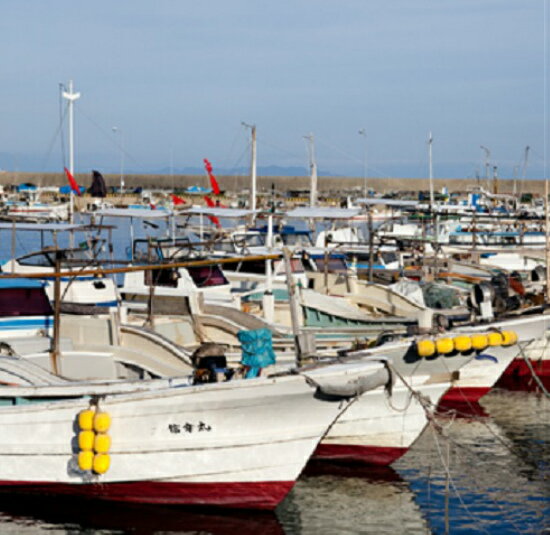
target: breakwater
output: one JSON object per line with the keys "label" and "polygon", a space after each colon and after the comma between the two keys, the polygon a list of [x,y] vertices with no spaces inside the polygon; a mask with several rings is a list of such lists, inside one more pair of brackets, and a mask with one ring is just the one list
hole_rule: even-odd
{"label": "breakwater", "polygon": [[[124,176],[125,185],[128,190],[140,187],[150,189],[183,190],[193,185],[208,186],[208,179],[203,175],[128,174]],[[29,182],[39,186],[61,186],[67,183],[64,173],[20,172],[0,172],[0,184],[6,186]],[[366,178],[368,188],[380,193],[388,193],[394,191],[426,191],[429,187],[427,178]],[[302,190],[309,190],[310,179],[306,176],[259,176],[257,184],[258,192],[268,192],[273,188],[279,192]],[[345,192],[362,191],[366,180],[356,177],[332,177],[318,177],[318,187],[320,192]],[[488,189],[492,189],[492,184],[488,184],[486,180],[455,178],[436,178],[433,183],[437,192],[446,186],[450,192],[464,192],[469,188],[479,184]],[[250,180],[249,176],[219,175],[217,178],[221,188],[230,193],[238,193],[249,188]],[[544,194],[544,180],[517,180],[517,191],[524,193]],[[498,193],[512,193],[514,188],[514,179],[498,179]],[[120,174],[103,174],[108,187],[118,187],[120,183]],[[88,187],[91,183],[91,173],[77,173],[75,177],[79,184]]]}

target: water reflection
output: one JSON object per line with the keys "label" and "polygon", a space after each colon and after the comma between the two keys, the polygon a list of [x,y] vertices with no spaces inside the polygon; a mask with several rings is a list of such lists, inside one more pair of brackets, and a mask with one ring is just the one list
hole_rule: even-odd
{"label": "water reflection", "polygon": [[395,468],[412,488],[435,533],[445,533],[445,490],[447,482],[445,463],[450,467],[448,517],[452,533],[521,533],[540,533],[550,527],[550,482],[548,475],[550,416],[549,400],[542,402],[530,394],[515,395],[508,392],[496,392],[488,395],[480,401],[492,418],[448,419],[440,422],[449,438],[449,442],[432,430],[427,430],[406,456],[396,463]]}
{"label": "water reflection", "polygon": [[285,535],[282,527],[274,513],[236,512],[229,512],[217,510],[194,511],[178,507],[152,506],[101,503],[88,501],[53,498],[28,498],[2,496],[0,510],[0,534],[27,534],[43,532],[53,535],[70,535],[74,533],[84,533],[106,535],[124,533],[143,535],[167,533],[214,535],[256,535],[260,533],[268,535]]}
{"label": "water reflection", "polygon": [[397,533],[422,534],[430,533],[427,523],[407,482],[392,468],[340,465],[323,462],[309,463],[305,472],[288,498],[279,509],[278,516],[287,534],[329,533],[334,534],[366,533],[393,534]]}

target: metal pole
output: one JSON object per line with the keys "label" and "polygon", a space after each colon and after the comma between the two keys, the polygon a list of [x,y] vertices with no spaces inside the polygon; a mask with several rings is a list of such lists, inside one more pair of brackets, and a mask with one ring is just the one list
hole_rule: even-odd
{"label": "metal pole", "polygon": [[367,189],[368,191],[367,184],[367,136],[365,128],[358,131],[358,134],[364,137],[365,141],[364,155],[363,162],[363,193],[364,197],[367,197]]}
{"label": "metal pole", "polygon": [[12,229],[11,250],[11,270],[14,274],[16,270],[15,267],[16,243],[16,223],[15,219],[13,219],[12,224]]}
{"label": "metal pole", "polygon": [[[241,124],[245,127],[251,129],[251,153],[250,176],[250,189],[249,208],[254,211],[256,210],[257,184],[257,157],[256,126],[242,122]],[[254,224],[255,218],[255,213],[253,213],[250,218],[250,224]]]}
{"label": "metal pole", "polygon": [[116,126],[112,126],[112,130],[114,134],[119,133],[120,139],[119,147],[120,149],[120,196],[122,197],[125,185],[124,180],[124,142],[123,133],[121,129]]}
{"label": "metal pole", "polygon": [[[251,140],[252,144],[251,151],[251,197],[250,202],[251,210],[256,210],[257,182],[257,157],[256,134],[256,127],[254,124],[251,128]],[[254,214],[252,217],[255,218]]]}
{"label": "metal pole", "polygon": [[432,134],[430,131],[428,140],[429,164],[429,179],[430,201],[430,210],[433,210],[434,204],[434,195],[433,172],[432,148],[433,139]]}
{"label": "metal pole", "polygon": [[[74,115],[73,111],[74,103],[80,97],[80,93],[73,92],[73,82],[71,79],[68,84],[68,90],[63,92],[62,95],[68,102],[69,114],[69,170],[72,176],[74,176]],[[71,187],[70,198],[70,222],[73,223],[74,205],[74,193]]]}
{"label": "metal pole", "polygon": [[283,247],[283,257],[285,266],[290,309],[291,317],[292,329],[294,337],[296,350],[297,364],[299,364],[301,356],[301,350],[299,341],[300,325],[299,316],[301,309],[300,305],[297,301],[296,290],[296,286],[291,267],[290,253],[287,247]]}
{"label": "metal pole", "polygon": [[[52,371],[54,374],[58,374],[59,341],[60,337],[60,322],[61,300],[61,277],[55,277],[54,282],[54,314],[53,337],[51,355],[50,353]],[[56,249],[55,258],[55,271],[59,274],[61,265],[60,258],[60,253]]]}
{"label": "metal pole", "polygon": [[374,246],[374,234],[372,214],[371,208],[369,205],[367,208],[368,223],[369,241],[369,267],[368,276],[369,282],[373,282]]}
{"label": "metal pole", "polygon": [[313,133],[308,136],[303,136],[308,142],[308,151],[310,171],[310,206],[315,207],[317,203],[318,192],[317,194],[318,184],[317,167],[315,157],[314,140]]}
{"label": "metal pole", "polygon": [[549,182],[547,178],[545,181],[545,223],[546,245],[546,292],[547,300],[550,300],[550,237],[549,233],[550,229],[550,219],[549,196]]}

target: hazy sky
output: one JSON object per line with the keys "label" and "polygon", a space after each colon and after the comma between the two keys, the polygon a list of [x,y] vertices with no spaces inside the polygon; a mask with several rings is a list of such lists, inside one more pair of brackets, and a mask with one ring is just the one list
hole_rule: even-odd
{"label": "hazy sky", "polygon": [[[527,177],[542,177],[548,114],[545,110],[544,66],[549,40],[544,34],[549,0],[300,0],[272,2],[245,0],[95,0],[91,2],[60,0],[1,0],[0,7],[0,168],[8,170],[60,170],[64,164],[59,136],[59,83],[71,79],[82,96],[75,106],[76,172],[98,168],[105,172],[118,171],[122,137],[126,169],[141,172],[200,165],[207,156],[216,168],[234,168],[248,164],[248,134],[240,121],[258,125],[258,165],[306,166],[305,134],[314,133],[318,167],[333,174],[362,176],[366,148],[368,176],[427,176],[427,133],[432,130],[435,177],[470,176],[485,172],[482,145],[488,147],[501,176],[512,176],[514,166],[521,166],[526,145],[531,147]],[[367,139],[357,132],[364,127]]]}

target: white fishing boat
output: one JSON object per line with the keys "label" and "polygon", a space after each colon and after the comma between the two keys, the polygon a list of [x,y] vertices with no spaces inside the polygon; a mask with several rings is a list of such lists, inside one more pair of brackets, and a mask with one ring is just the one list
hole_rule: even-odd
{"label": "white fishing boat", "polygon": [[505,321],[495,325],[464,329],[434,338],[420,337],[411,345],[411,341],[388,344],[371,350],[350,353],[358,358],[374,358],[384,356],[387,360],[394,381],[390,391],[373,390],[362,395],[356,404],[338,419],[316,450],[315,457],[320,459],[349,461],[381,465],[390,464],[406,453],[425,428],[436,409],[462,408],[477,401],[490,390],[503,372],[518,355],[526,344],[542,336],[546,328],[547,319],[542,316]]}
{"label": "white fishing boat", "polygon": [[124,394],[109,394],[73,399],[44,399],[38,387],[32,395],[27,390],[19,397],[17,387],[0,388],[0,491],[66,495],[124,502],[272,509],[286,496],[321,438],[333,422],[349,406],[347,400],[328,401],[315,394],[326,387],[356,388],[362,379],[375,375],[385,366],[381,363],[356,363],[350,365],[326,366],[307,372],[266,379],[262,378]]}

